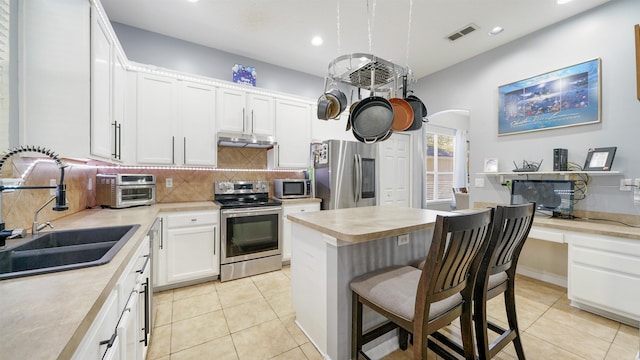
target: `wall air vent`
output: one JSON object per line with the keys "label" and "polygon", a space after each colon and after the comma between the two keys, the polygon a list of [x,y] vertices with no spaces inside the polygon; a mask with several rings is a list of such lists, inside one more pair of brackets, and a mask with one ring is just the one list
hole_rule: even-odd
{"label": "wall air vent", "polygon": [[477,30],[478,28],[479,27],[473,24],[470,24],[454,32],[447,36],[447,37],[450,41],[454,41],[460,39],[460,38],[469,34]]}

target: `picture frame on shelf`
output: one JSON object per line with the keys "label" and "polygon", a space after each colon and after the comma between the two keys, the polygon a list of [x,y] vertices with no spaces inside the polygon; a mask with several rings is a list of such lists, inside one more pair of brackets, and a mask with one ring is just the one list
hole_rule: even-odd
{"label": "picture frame on shelf", "polygon": [[606,147],[604,148],[592,148],[588,149],[586,160],[583,169],[585,171],[610,171],[613,161],[617,147]]}
{"label": "picture frame on shelf", "polygon": [[484,172],[487,173],[497,173],[498,171],[498,159],[496,158],[486,158],[484,161]]}
{"label": "picture frame on shelf", "polygon": [[601,60],[597,58],[498,87],[498,136],[511,135],[521,133],[597,123],[601,122],[601,108],[600,104],[601,94]]}

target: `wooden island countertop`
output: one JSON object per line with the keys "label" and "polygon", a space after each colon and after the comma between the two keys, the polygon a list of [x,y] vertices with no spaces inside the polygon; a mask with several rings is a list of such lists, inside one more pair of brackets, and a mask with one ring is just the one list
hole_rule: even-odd
{"label": "wooden island countertop", "polygon": [[354,208],[320,211],[287,215],[288,219],[292,221],[333,237],[344,242],[355,243],[394,236],[434,227],[436,215],[452,215],[456,213],[385,205]]}

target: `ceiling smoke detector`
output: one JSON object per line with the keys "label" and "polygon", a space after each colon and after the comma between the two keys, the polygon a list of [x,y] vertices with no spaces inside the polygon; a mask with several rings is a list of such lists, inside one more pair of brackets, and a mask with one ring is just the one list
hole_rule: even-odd
{"label": "ceiling smoke detector", "polygon": [[469,25],[457,30],[446,37],[451,41],[454,41],[475,31],[479,28],[477,26],[473,24],[469,24]]}

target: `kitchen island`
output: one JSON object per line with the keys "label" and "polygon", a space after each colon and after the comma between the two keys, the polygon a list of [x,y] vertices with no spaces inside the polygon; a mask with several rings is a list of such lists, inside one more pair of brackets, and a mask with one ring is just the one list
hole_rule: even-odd
{"label": "kitchen island", "polygon": [[[291,289],[293,305],[296,311],[296,322],[323,355],[325,359],[346,359],[350,358],[351,334],[351,294],[349,283],[356,276],[388,266],[409,264],[425,256],[430,245],[437,214],[447,215],[452,213],[439,211],[391,206],[372,206],[367,207],[333,210],[289,215],[292,225]],[[390,334],[368,344],[364,348],[371,356],[378,357],[398,348],[394,334]],[[365,329],[381,320],[380,315],[365,311],[363,320]]]}

